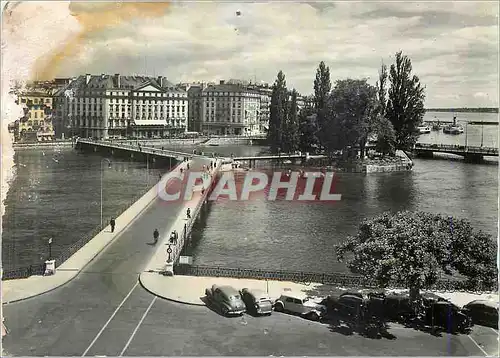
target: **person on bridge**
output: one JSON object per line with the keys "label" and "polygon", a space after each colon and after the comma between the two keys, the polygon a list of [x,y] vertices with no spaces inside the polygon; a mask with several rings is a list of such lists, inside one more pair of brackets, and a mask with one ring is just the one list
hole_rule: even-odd
{"label": "person on bridge", "polygon": [[154,244],[157,244],[159,237],[159,233],[158,229],[155,229],[153,235],[154,240]]}
{"label": "person on bridge", "polygon": [[187,218],[190,219],[191,217],[191,211],[189,207],[187,210]]}
{"label": "person on bridge", "polygon": [[187,170],[191,169],[190,168],[190,165],[188,161],[187,166]]}
{"label": "person on bridge", "polygon": [[113,218],[111,218],[110,223],[111,228],[111,232],[113,233],[115,228],[115,219]]}

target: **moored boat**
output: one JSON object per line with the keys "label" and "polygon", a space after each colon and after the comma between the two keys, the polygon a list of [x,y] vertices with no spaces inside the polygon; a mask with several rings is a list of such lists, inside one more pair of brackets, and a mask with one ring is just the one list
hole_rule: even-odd
{"label": "moored boat", "polygon": [[421,125],[423,126],[419,126],[418,129],[420,134],[426,134],[431,132],[431,128],[427,125]]}
{"label": "moored boat", "polygon": [[453,118],[453,123],[443,127],[443,133],[447,134],[451,134],[455,135],[463,133],[464,131],[463,127],[457,124],[456,121],[456,117]]}

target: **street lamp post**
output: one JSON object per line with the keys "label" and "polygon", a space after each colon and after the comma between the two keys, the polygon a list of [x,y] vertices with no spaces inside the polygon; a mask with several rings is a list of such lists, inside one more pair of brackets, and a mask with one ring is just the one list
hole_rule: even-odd
{"label": "street lamp post", "polygon": [[108,164],[108,168],[111,168],[111,162],[109,159],[105,158],[104,157],[101,161],[101,177],[100,184],[101,182],[100,189],[100,216],[101,230],[103,227],[103,170],[102,165],[105,160]]}
{"label": "street lamp post", "polygon": [[52,238],[49,238],[48,240],[49,256],[49,260],[53,259],[52,258],[52,242],[53,242]]}
{"label": "street lamp post", "polygon": [[483,147],[484,131],[484,126],[485,125],[481,124],[481,147]]}

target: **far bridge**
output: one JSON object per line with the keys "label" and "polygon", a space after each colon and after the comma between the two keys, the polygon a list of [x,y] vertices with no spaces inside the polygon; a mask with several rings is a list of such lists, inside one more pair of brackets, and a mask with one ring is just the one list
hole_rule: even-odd
{"label": "far bridge", "polygon": [[471,146],[459,145],[435,144],[431,144],[417,143],[414,148],[415,153],[419,156],[432,157],[434,152],[438,152],[458,155],[464,157],[468,161],[477,162],[482,160],[484,156],[494,156],[498,157],[498,147]]}
{"label": "far bridge", "polygon": [[169,167],[183,161],[196,158],[208,158],[215,157],[215,153],[202,153],[202,154],[177,151],[167,149],[148,146],[144,146],[139,142],[136,144],[129,144],[118,142],[99,140],[86,139],[78,138],[75,143],[75,148],[82,150],[89,150],[95,152],[108,154],[113,156],[130,158],[131,159],[142,161],[146,161],[149,167],[150,162],[155,165],[161,165],[169,163]]}
{"label": "far bridge", "polygon": [[250,168],[255,167],[255,163],[258,161],[276,161],[280,162],[288,160],[294,162],[302,162],[306,161],[310,159],[324,159],[329,157],[325,155],[309,155],[309,153],[296,153],[294,154],[285,154],[273,155],[251,156],[237,156],[233,157],[233,160],[242,162],[243,161],[248,162]]}

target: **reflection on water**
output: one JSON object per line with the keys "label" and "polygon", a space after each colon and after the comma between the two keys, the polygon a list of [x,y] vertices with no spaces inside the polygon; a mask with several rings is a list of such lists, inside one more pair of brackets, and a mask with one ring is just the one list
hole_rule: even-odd
{"label": "reflection on water", "polygon": [[193,244],[187,254],[194,256],[195,264],[248,268],[301,270],[319,272],[346,271],[345,266],[337,261],[334,254],[334,245],[355,232],[361,220],[377,215],[385,211],[412,210],[422,210],[469,219],[475,228],[482,230],[496,237],[497,229],[497,184],[498,166],[449,161],[423,160],[416,159],[413,172],[401,173],[384,173],[367,175],[339,173],[334,192],[342,194],[342,200],[334,203],[313,203],[257,200],[244,202],[218,201],[212,204],[205,225],[199,225],[194,235]]}

